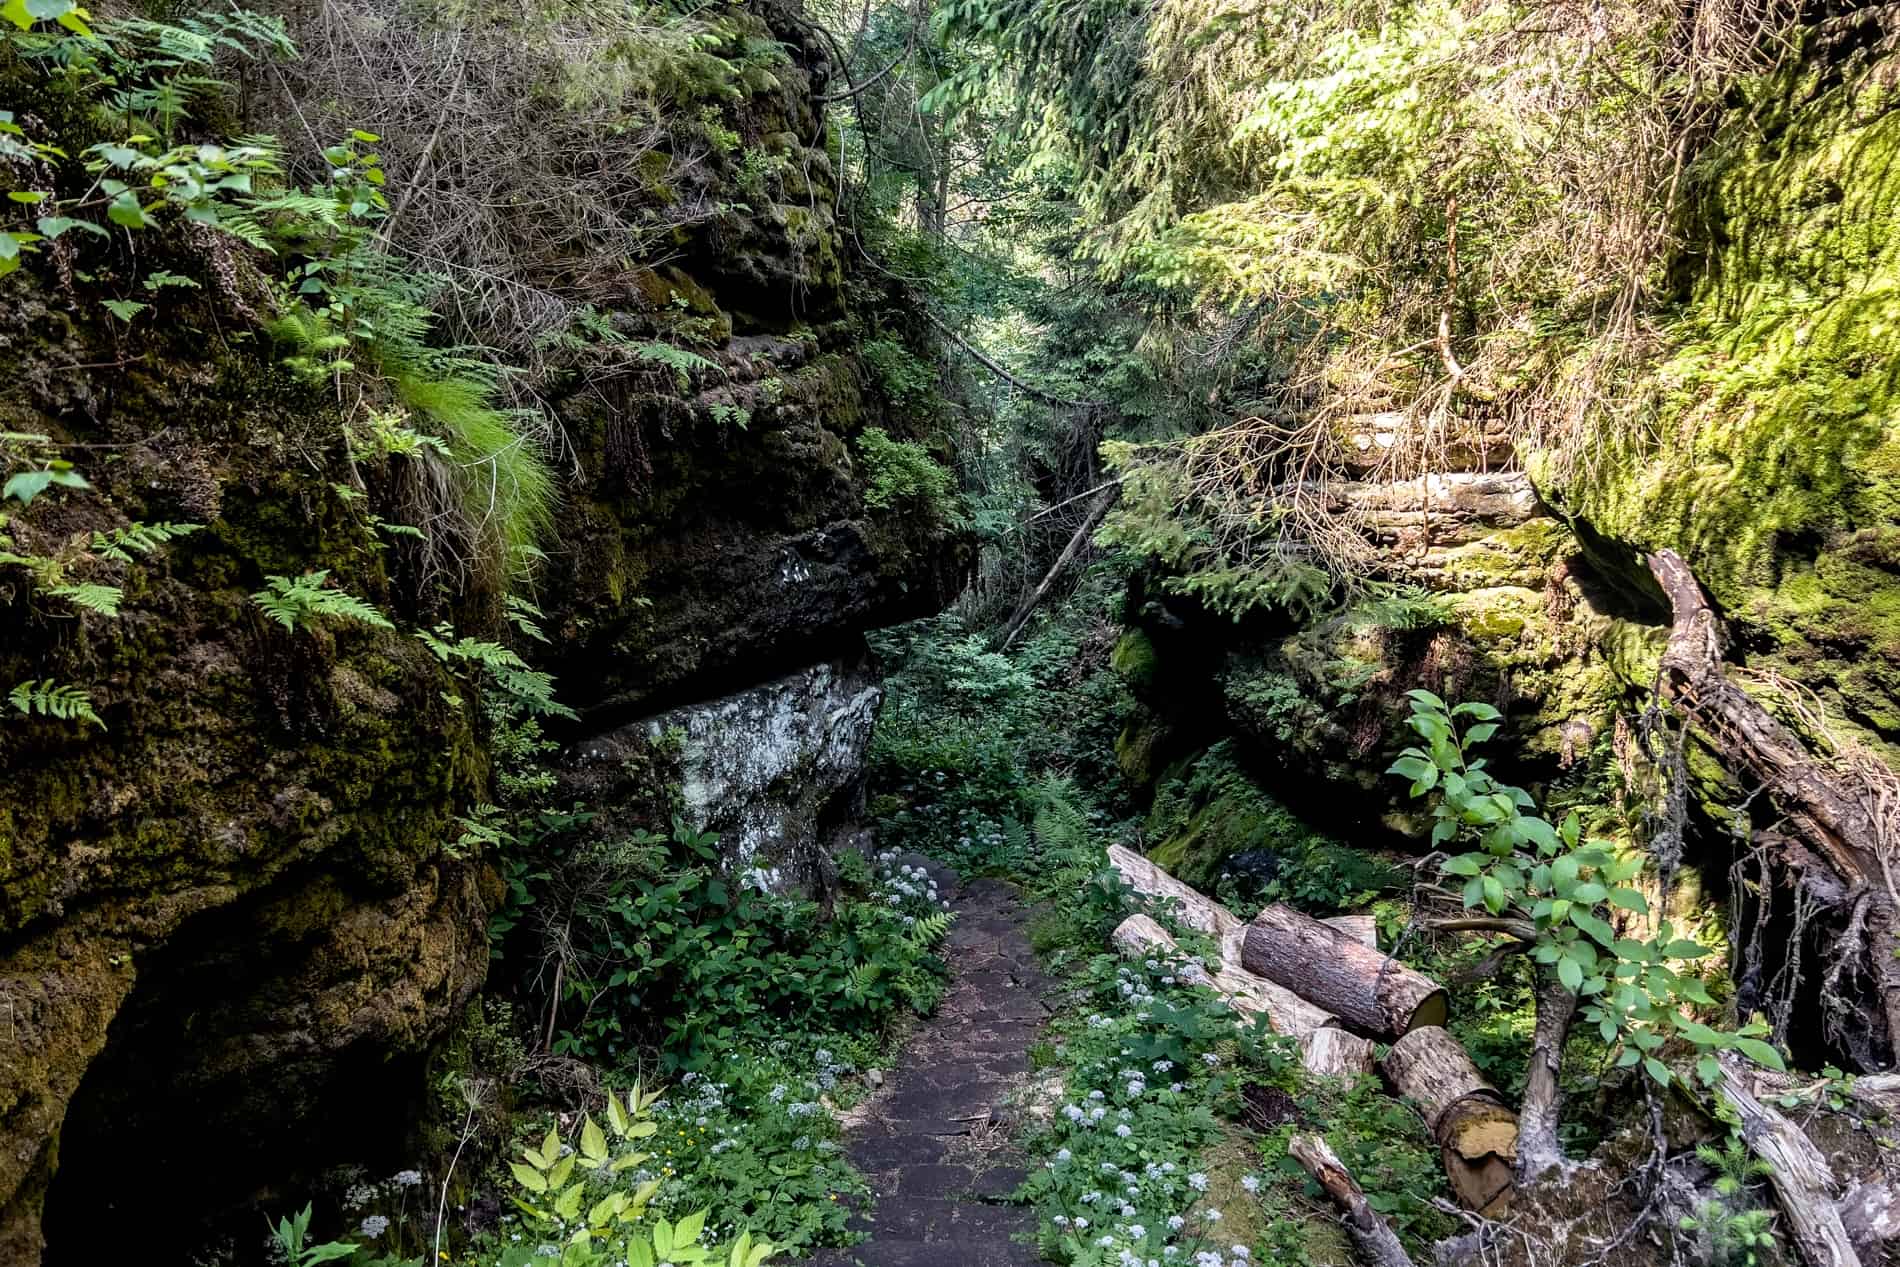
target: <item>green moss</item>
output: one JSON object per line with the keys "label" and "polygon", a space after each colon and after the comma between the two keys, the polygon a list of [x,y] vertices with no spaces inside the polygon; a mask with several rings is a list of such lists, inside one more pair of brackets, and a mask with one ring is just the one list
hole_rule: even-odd
{"label": "green moss", "polygon": [[1111,653],[1111,666],[1132,687],[1140,691],[1152,685],[1156,676],[1157,659],[1153,641],[1146,632],[1138,628],[1129,628],[1117,641]]}
{"label": "green moss", "polygon": [[1850,66],[1823,82],[1820,63],[1812,58],[1751,87],[1751,99],[1728,121],[1703,165],[1699,207],[1709,242],[1700,282],[1666,331],[1670,350],[1647,381],[1647,414],[1639,433],[1599,455],[1559,494],[1599,531],[1641,551],[1667,546],[1681,551],[1747,642],[1794,679],[1822,693],[1840,714],[1888,739],[1900,738],[1900,419],[1900,361],[1891,351],[1900,323],[1900,127],[1891,77]]}
{"label": "green moss", "polygon": [[1499,587],[1471,591],[1459,595],[1456,601],[1459,624],[1470,637],[1480,644],[1511,642],[1519,639],[1536,620],[1543,605],[1542,596],[1518,587]]}

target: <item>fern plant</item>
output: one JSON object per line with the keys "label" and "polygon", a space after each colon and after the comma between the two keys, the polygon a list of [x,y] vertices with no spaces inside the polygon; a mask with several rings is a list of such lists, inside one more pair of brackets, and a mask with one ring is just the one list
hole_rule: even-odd
{"label": "fern plant", "polygon": [[201,524],[161,522],[150,524],[136,522],[110,533],[96,531],[92,534],[91,548],[94,553],[107,560],[128,564],[134,562],[134,555],[153,555],[164,544],[188,535],[201,529]]}
{"label": "fern plant", "polygon": [[268,588],[251,595],[252,600],[272,620],[293,632],[310,626],[315,617],[326,616],[353,620],[383,629],[393,628],[392,622],[372,605],[343,590],[325,587],[329,576],[328,570],[317,570],[293,579],[272,574],[266,578]]}
{"label": "fern plant", "polygon": [[554,681],[551,674],[530,668],[515,652],[497,643],[458,635],[452,627],[445,623],[437,626],[433,632],[418,630],[416,635],[442,663],[456,662],[473,665],[485,671],[498,687],[515,702],[532,714],[573,719],[578,715],[553,697]]}
{"label": "fern plant", "polygon": [[8,703],[21,714],[45,716],[63,720],[83,720],[104,729],[105,725],[92,706],[90,692],[82,688],[58,683],[51,679],[28,680],[15,685],[8,693]]}
{"label": "fern plant", "polygon": [[66,600],[83,609],[109,617],[117,617],[124,592],[118,587],[93,583],[79,583],[54,586],[48,589],[48,593]]}

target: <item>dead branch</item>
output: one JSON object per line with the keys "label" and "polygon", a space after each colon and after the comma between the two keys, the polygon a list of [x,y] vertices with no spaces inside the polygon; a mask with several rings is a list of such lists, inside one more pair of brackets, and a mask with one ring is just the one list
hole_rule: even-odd
{"label": "dead branch", "polygon": [[1900,1052],[1900,964],[1894,957],[1897,907],[1888,884],[1884,783],[1876,787],[1866,777],[1845,775],[1816,758],[1796,734],[1729,678],[1722,659],[1722,635],[1718,619],[1684,559],[1668,549],[1649,555],[1648,567],[1672,605],[1672,628],[1659,667],[1659,692],[1683,711],[1722,755],[1762,784],[1785,816],[1784,830],[1810,848],[1844,886],[1865,924],[1859,944],[1840,947],[1839,954],[1864,956],[1876,984],[1881,1014],[1876,1026],[1884,1032],[1889,1052]]}

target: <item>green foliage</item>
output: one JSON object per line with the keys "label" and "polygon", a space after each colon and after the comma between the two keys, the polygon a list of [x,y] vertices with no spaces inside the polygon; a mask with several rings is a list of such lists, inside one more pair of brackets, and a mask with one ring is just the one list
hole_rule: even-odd
{"label": "green foliage", "polygon": [[942,524],[962,523],[963,511],[958,503],[955,474],[934,459],[920,443],[894,440],[881,427],[866,428],[857,438],[858,455],[866,479],[865,504],[873,509],[918,511],[928,514]]}
{"label": "green foliage", "polygon": [[1773,1167],[1753,1155],[1740,1135],[1730,1135],[1720,1148],[1707,1143],[1696,1146],[1696,1157],[1717,1171],[1713,1185],[1716,1198],[1702,1202],[1694,1215],[1679,1219],[1680,1230],[1706,1234],[1711,1252],[1710,1262],[1721,1267],[1755,1267],[1762,1263],[1780,1261],[1772,1208],[1759,1207],[1750,1201],[1748,1189],[1753,1184],[1772,1175]]}
{"label": "green foliage", "polygon": [[[644,1091],[637,1082],[623,1101],[610,1090],[606,1095],[607,1130],[585,1114],[571,1146],[552,1128],[538,1146],[525,1148],[510,1169],[523,1195],[513,1198],[538,1236],[560,1244],[560,1267],[593,1267],[604,1264],[650,1267],[669,1262],[685,1267],[759,1267],[776,1251],[769,1242],[755,1242],[749,1230],[740,1232],[727,1247],[702,1243],[710,1212],[704,1208],[672,1220],[648,1216],[648,1206],[664,1182],[663,1174],[641,1179],[655,1168],[654,1139],[660,1129],[651,1112],[659,1091]],[[496,1267],[522,1267],[542,1257],[535,1246],[508,1247],[494,1261]]]}
{"label": "green foliage", "polygon": [[1123,963],[1105,955],[1091,959],[1081,973],[1087,1006],[1059,1020],[1064,1103],[1045,1129],[1030,1138],[1029,1146],[1045,1163],[1030,1173],[1019,1194],[1038,1209],[1040,1249],[1058,1261],[1091,1267],[1118,1262],[1124,1249],[1146,1258],[1189,1253],[1221,1235],[1223,1212],[1213,1209],[1199,1158],[1222,1131],[1211,1105],[1230,1092],[1234,1080],[1222,1052],[1232,1053],[1237,1033],[1234,1014],[1210,995],[1182,984],[1172,964]]}
{"label": "green foliage", "polygon": [[887,397],[895,403],[913,410],[924,410],[932,401],[937,390],[937,376],[933,367],[920,359],[902,344],[891,338],[879,338],[868,341],[859,347],[860,353],[874,374]]}
{"label": "green foliage", "polygon": [[1426,746],[1407,748],[1389,771],[1411,781],[1414,797],[1436,790],[1434,845],[1476,844],[1477,850],[1450,854],[1440,866],[1445,876],[1460,884],[1463,905],[1498,919],[1500,928],[1532,944],[1532,957],[1583,1003],[1583,1016],[1616,1051],[1619,1068],[1641,1064],[1647,1074],[1665,1087],[1677,1078],[1660,1051],[1673,1036],[1688,1040],[1699,1053],[1696,1072],[1709,1085],[1721,1076],[1713,1053],[1733,1049],[1776,1070],[1784,1067],[1780,1053],[1757,1037],[1767,1027],[1754,1021],[1735,1031],[1720,1031],[1692,1018],[1684,1009],[1715,1005],[1704,982],[1675,965],[1709,955],[1709,948],[1690,938],[1676,936],[1669,920],[1661,920],[1650,936],[1620,935],[1611,922],[1617,910],[1647,916],[1648,902],[1630,883],[1642,868],[1642,858],[1620,856],[1607,841],[1585,839],[1575,811],[1556,826],[1537,814],[1529,793],[1497,781],[1469,748],[1492,737],[1501,719],[1496,709],[1475,702],[1449,706],[1428,691],[1413,690],[1410,725]]}
{"label": "green foliage", "polygon": [[[18,501],[23,505],[29,504],[50,486],[79,490],[91,489],[91,485],[68,461],[49,457],[39,468],[16,472],[9,476],[0,492],[0,498]],[[43,441],[45,437],[32,437]]]}
{"label": "green foliage", "polygon": [[251,600],[272,620],[291,632],[311,627],[315,617],[331,617],[356,621],[383,629],[393,629],[392,622],[372,605],[340,589],[328,586],[329,570],[323,569],[306,573],[294,579],[281,576],[267,576],[267,589],[251,594]]}
{"label": "green foliage", "polygon": [[441,662],[466,664],[483,670],[515,705],[533,715],[576,719],[578,714],[554,698],[554,681],[551,674],[530,668],[516,652],[495,642],[457,635],[452,627],[444,622],[433,632],[417,630],[417,636]]}
{"label": "green foliage", "polygon": [[22,681],[13,686],[8,693],[8,703],[21,714],[47,716],[64,720],[83,720],[104,729],[105,725],[93,709],[89,690],[47,679]]}
{"label": "green foliage", "polygon": [[271,1230],[271,1240],[289,1267],[313,1267],[317,1264],[351,1257],[356,1251],[356,1246],[346,1242],[310,1243],[308,1231],[313,1209],[308,1204],[294,1215],[282,1217]]}
{"label": "green foliage", "polygon": [[604,889],[576,909],[572,933],[581,963],[568,977],[564,992],[581,1019],[555,1043],[558,1051],[611,1060],[641,1046],[657,1047],[666,1069],[700,1071],[736,1047],[760,1046],[785,1033],[872,1032],[900,1009],[929,1010],[941,991],[941,966],[929,953],[928,934],[942,931],[934,885],[898,866],[890,852],[880,858],[878,874],[862,873],[825,919],[815,902],[774,894],[775,875],[761,867],[730,877],[722,867],[715,834],[695,832],[677,820],[671,838],[638,832],[631,843],[645,847],[671,846],[667,865],[658,871],[619,867],[599,877]]}
{"label": "green foliage", "polygon": [[96,531],[92,534],[91,550],[102,558],[121,563],[133,563],[135,555],[153,555],[165,544],[202,529],[200,524],[160,522],[150,524],[134,522],[123,528],[107,533]]}

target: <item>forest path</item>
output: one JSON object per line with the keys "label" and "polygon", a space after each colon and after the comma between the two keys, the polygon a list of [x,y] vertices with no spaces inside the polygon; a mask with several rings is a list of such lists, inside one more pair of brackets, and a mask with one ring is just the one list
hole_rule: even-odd
{"label": "forest path", "polygon": [[821,1251],[812,1261],[819,1267],[1029,1267],[1043,1262],[1034,1247],[1035,1211],[1002,1203],[1024,1177],[1004,1108],[1029,1078],[1031,1047],[1043,1028],[1054,983],[1040,968],[1026,931],[1031,914],[1016,889],[1004,881],[981,878],[963,884],[947,867],[913,857],[905,861],[925,865],[958,915],[939,951],[950,966],[952,976],[938,1010],[911,1034],[884,1089],[853,1112],[845,1137],[847,1155],[867,1177],[874,1199],[854,1222],[869,1238],[858,1245]]}

